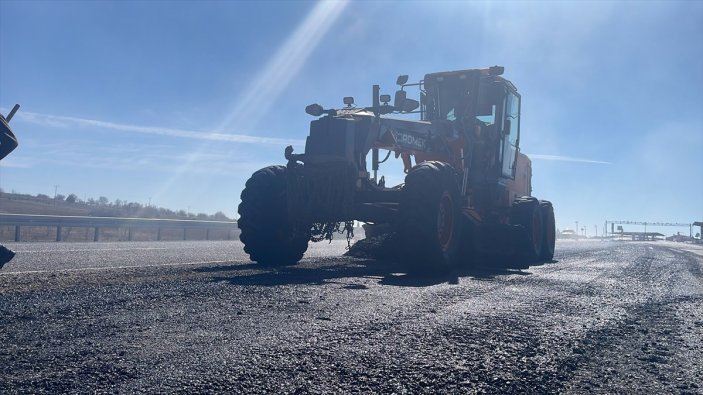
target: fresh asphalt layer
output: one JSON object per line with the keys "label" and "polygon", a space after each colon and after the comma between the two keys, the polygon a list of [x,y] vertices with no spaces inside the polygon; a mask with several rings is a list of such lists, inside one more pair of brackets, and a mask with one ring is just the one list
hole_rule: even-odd
{"label": "fresh asphalt layer", "polygon": [[399,264],[344,256],[346,241],[313,244],[300,265],[272,269],[249,262],[238,241],[82,243],[10,243],[18,256],[0,271],[0,393],[230,393],[234,392],[309,393],[390,392],[403,393],[702,393],[703,371],[703,259],[696,248],[668,243],[604,242],[558,242],[554,262],[518,270],[483,269],[469,267],[438,277],[407,276]]}

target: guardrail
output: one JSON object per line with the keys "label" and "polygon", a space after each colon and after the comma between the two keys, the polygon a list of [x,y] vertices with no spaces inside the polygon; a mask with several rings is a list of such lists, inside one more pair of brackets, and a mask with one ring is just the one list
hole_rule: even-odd
{"label": "guardrail", "polygon": [[228,230],[228,239],[231,239],[232,231],[238,229],[236,221],[208,221],[186,220],[130,218],[103,217],[67,216],[37,215],[13,214],[0,214],[0,226],[15,226],[15,242],[21,241],[21,227],[56,227],[56,242],[62,241],[62,228],[77,227],[94,228],[94,241],[99,241],[101,228],[126,228],[128,232],[128,240],[132,241],[134,229],[157,229],[157,240],[161,240],[162,229],[171,228],[178,228],[183,229],[183,237],[185,241],[187,229],[204,229],[208,240],[210,236],[210,230],[217,229]]}

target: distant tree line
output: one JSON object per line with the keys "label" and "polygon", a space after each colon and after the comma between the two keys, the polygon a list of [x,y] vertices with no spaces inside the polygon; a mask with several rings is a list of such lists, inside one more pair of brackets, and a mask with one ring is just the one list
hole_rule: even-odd
{"label": "distant tree line", "polygon": [[7,194],[0,188],[0,197],[11,200],[29,202],[38,204],[53,205],[59,207],[88,210],[87,215],[94,216],[140,218],[177,219],[190,219],[223,221],[232,220],[221,211],[211,215],[203,213],[192,213],[181,210],[174,211],[166,208],[118,199],[111,201],[106,196],[101,196],[96,199],[91,197],[86,199],[80,199],[77,195],[72,193],[68,195],[58,194],[53,197],[43,194],[32,195],[13,192]]}

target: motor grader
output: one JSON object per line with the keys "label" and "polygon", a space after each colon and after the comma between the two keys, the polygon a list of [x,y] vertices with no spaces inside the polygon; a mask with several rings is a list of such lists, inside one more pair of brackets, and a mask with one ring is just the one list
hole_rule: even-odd
{"label": "motor grader", "polygon": [[[515,86],[502,76],[504,67],[495,66],[487,68],[431,73],[418,83],[408,83],[408,76],[399,76],[393,102],[390,95],[381,95],[379,85],[372,86],[372,106],[356,107],[353,97],[345,97],[343,109],[325,109],[319,104],[308,105],[305,112],[318,118],[311,122],[304,153],[295,153],[291,145],[284,150],[287,165],[266,167],[253,174],[242,191],[239,215],[240,240],[252,260],[267,265],[289,265],[301,259],[310,241],[330,240],[335,232],[346,231],[349,238],[355,220],[389,227],[398,239],[398,256],[412,268],[447,269],[466,261],[469,253],[498,253],[524,263],[552,260],[555,243],[555,224],[552,203],[531,196],[531,162],[520,150],[520,96]],[[379,177],[379,170],[391,163],[403,164],[404,183],[387,186],[385,176]],[[409,98],[407,91],[419,90],[419,101]]]}

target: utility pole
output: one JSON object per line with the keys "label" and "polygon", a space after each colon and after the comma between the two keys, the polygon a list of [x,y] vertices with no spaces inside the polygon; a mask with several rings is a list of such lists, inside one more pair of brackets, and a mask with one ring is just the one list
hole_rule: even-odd
{"label": "utility pole", "polygon": [[595,233],[594,237],[598,237],[597,226],[598,225],[594,225],[595,229]]}
{"label": "utility pole", "polygon": [[151,205],[151,197],[148,198],[149,200],[147,207],[150,207]]}
{"label": "utility pole", "polygon": [[54,185],[55,190],[54,199],[54,205],[56,205],[57,192],[59,185]]}
{"label": "utility pole", "polygon": [[575,221],[576,227],[575,232],[576,236],[576,240],[578,240],[579,232],[578,221]]}

